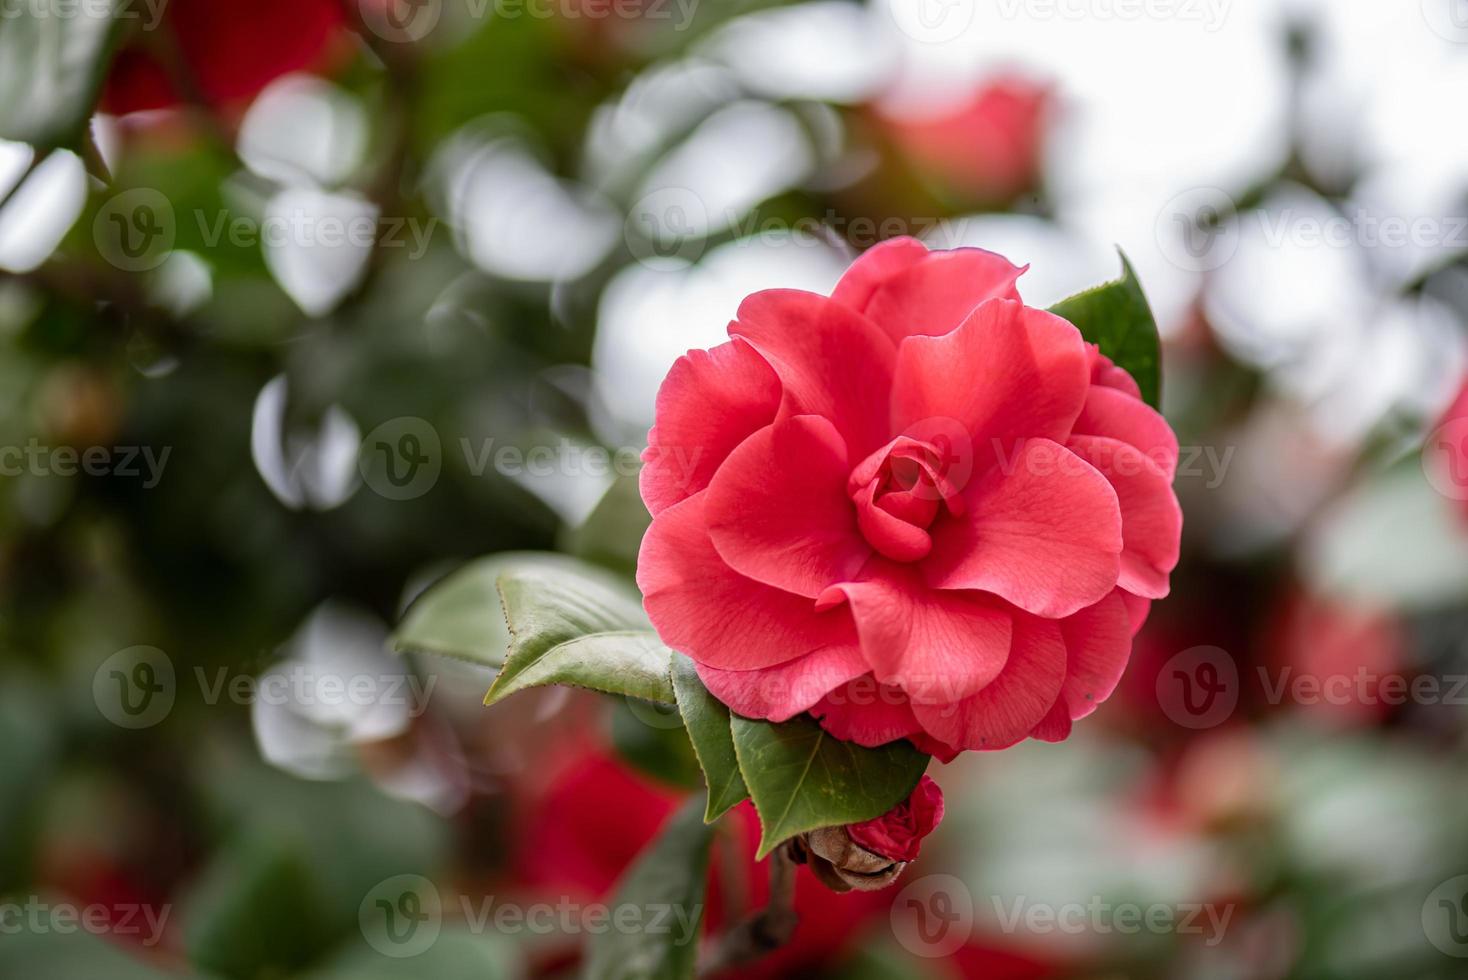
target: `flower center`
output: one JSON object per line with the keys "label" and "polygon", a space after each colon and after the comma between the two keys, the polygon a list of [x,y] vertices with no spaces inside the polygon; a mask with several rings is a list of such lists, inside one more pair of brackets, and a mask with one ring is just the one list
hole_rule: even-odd
{"label": "flower center", "polygon": [[848,490],[856,507],[859,527],[867,542],[880,554],[898,562],[912,562],[925,558],[932,548],[930,529],[942,508],[955,515],[962,512],[963,500],[944,474],[949,462],[939,448],[931,443],[907,437],[900,437],[871,455],[853,470],[848,482]]}

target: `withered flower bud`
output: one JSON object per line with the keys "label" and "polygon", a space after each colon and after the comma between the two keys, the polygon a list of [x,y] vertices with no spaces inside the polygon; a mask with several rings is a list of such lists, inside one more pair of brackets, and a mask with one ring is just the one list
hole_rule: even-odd
{"label": "withered flower bud", "polygon": [[797,838],[793,850],[796,859],[808,864],[819,880],[835,892],[879,890],[891,884],[900,876],[907,865],[918,856],[922,839],[934,830],[944,815],[941,789],[925,775],[908,798],[880,817],[865,822],[816,830]]}
{"label": "withered flower bud", "polygon": [[865,849],[853,841],[845,827],[832,827],[815,830],[796,839],[794,848],[796,859],[808,864],[817,878],[832,891],[843,893],[853,890],[866,891],[881,890],[896,881],[906,867],[908,862],[897,862]]}

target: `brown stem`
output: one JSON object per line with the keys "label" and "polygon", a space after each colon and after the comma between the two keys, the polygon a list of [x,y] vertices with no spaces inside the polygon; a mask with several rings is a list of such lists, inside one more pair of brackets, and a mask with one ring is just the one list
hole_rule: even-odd
{"label": "brown stem", "polygon": [[768,954],[790,941],[798,922],[794,906],[796,863],[791,843],[785,843],[770,855],[770,891],[768,903],[764,909],[741,922],[719,939],[704,957],[699,970],[699,977],[713,977]]}

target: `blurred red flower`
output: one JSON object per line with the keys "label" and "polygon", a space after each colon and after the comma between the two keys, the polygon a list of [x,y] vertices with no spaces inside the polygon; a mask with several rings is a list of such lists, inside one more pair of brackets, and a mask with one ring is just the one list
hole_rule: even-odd
{"label": "blurred red flower", "polygon": [[968,101],[938,115],[916,116],[885,110],[878,117],[897,147],[916,165],[956,190],[987,202],[1005,202],[1035,187],[1039,181],[1046,125],[1054,94],[1049,87],[1018,77],[1000,77],[977,91]]}
{"label": "blurred red flower", "polygon": [[[682,801],[682,793],[649,782],[610,756],[593,751],[567,768],[546,790],[528,814],[519,855],[519,877],[534,886],[592,900],[605,899],[621,876]],[[739,967],[739,977],[802,977],[835,961],[863,932],[863,925],[884,914],[892,898],[887,892],[832,894],[803,866],[797,872],[796,909],[800,922],[791,943],[753,964]],[[768,874],[764,863],[753,860],[760,831],[753,807],[747,802],[726,817],[738,834],[737,854],[715,854],[711,869],[704,933],[716,932],[763,906],[768,898]],[[744,908],[727,909],[724,895],[745,894]],[[727,846],[732,842],[720,839],[715,846]]]}
{"label": "blurred red flower", "polygon": [[348,45],[341,0],[255,0],[245,3],[220,3],[215,0],[171,0],[157,29],[140,31],[119,51],[105,84],[101,108],[115,114],[165,108],[196,97],[214,108],[250,99],[276,78],[293,71],[327,69]]}

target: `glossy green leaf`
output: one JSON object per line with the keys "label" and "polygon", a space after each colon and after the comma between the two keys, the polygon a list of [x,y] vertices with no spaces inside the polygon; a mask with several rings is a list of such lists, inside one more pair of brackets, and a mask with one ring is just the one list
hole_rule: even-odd
{"label": "glossy green leaf", "polygon": [[565,683],[610,693],[669,703],[674,699],[668,676],[668,650],[658,640],[644,614],[637,593],[615,576],[589,565],[551,567],[540,561],[510,565],[497,580],[511,639],[505,664],[485,699],[488,705],[529,687]]}
{"label": "glossy green leaf", "polygon": [[757,857],[763,858],[784,840],[812,830],[876,818],[907,798],[926,769],[930,758],[903,739],[872,750],[831,737],[808,715],[778,724],[733,716],[732,734],[740,769],[762,822],[762,836]]}
{"label": "glossy green leaf", "polygon": [[400,652],[432,653],[497,668],[503,665],[510,643],[510,635],[496,582],[505,571],[540,567],[552,574],[564,571],[568,575],[602,574],[575,559],[553,553],[517,552],[490,556],[470,562],[434,584],[412,603],[392,639],[394,647]]}
{"label": "glossy green leaf", "polygon": [[740,772],[731,729],[731,714],[728,708],[711,695],[698,677],[692,661],[682,654],[673,653],[671,678],[679,710],[707,784],[706,822],[712,822],[731,808],[749,797],[749,791]]}
{"label": "glossy green leaf", "polygon": [[536,644],[527,652],[512,654],[486,698],[486,704],[494,704],[513,694],[536,687],[566,685],[669,704],[673,702],[673,692],[668,680],[669,649],[651,632],[626,631],[594,633],[545,647]]}
{"label": "glossy green leaf", "polygon": [[698,935],[705,902],[705,889],[712,829],[702,821],[703,801],[695,796],[684,804],[619,884],[609,908],[613,923],[634,920],[637,928],[613,928],[591,936],[584,973],[585,980],[683,980],[694,976],[698,945]]}
{"label": "glossy green leaf", "polygon": [[0,138],[20,141],[43,147],[76,144],[90,115],[104,74],[115,25],[114,14],[121,0],[103,0],[99,2],[62,5],[20,4],[0,18]]}
{"label": "glossy green leaf", "polygon": [[1136,380],[1144,400],[1155,409],[1160,407],[1161,380],[1160,365],[1160,340],[1154,315],[1129,262],[1122,253],[1122,276],[1117,280],[1100,285],[1071,297],[1051,307],[1050,311],[1074,324],[1088,342],[1096,344],[1102,352]]}

